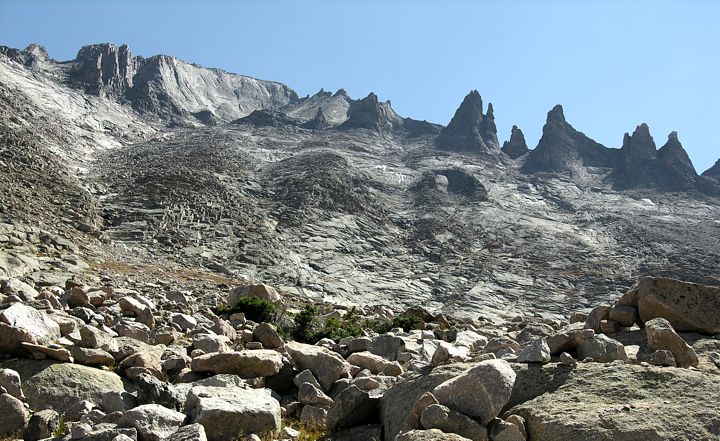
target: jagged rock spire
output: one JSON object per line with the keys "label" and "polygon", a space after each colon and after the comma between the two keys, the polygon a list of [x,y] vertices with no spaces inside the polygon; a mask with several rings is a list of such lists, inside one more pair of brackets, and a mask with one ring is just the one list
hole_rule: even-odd
{"label": "jagged rock spire", "polygon": [[529,152],[523,132],[515,125],[513,125],[509,141],[505,141],[501,150],[511,158],[514,159],[518,158],[524,155]]}
{"label": "jagged rock spire", "polygon": [[317,112],[314,118],[302,125],[305,128],[316,130],[323,130],[331,126],[331,125],[326,118],[323,111],[322,107],[318,107]]}
{"label": "jagged rock spire", "polygon": [[435,143],[438,148],[446,150],[476,152],[490,154],[496,154],[499,149],[492,105],[488,105],[488,115],[483,114],[483,106],[481,96],[477,90],[472,90],[464,99],[454,115],[448,126],[444,128],[436,139]]}
{"label": "jagged rock spire", "polygon": [[353,102],[348,112],[348,119],[338,127],[341,129],[363,128],[381,132],[389,131],[398,128],[402,125],[402,121],[392,109],[389,102],[381,103],[375,93],[371,92],[368,96],[360,100]]}
{"label": "jagged rock spire", "polygon": [[702,173],[702,176],[710,177],[715,179],[720,180],[720,159],[718,159],[714,165],[710,168]]}
{"label": "jagged rock spire", "polygon": [[638,125],[632,135],[625,133],[621,150],[621,156],[624,161],[628,162],[643,161],[655,158],[657,154],[655,142],[650,134],[649,127],[646,123]]}

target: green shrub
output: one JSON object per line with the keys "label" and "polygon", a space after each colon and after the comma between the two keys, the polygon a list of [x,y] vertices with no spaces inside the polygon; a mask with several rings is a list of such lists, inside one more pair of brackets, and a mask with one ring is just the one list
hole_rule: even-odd
{"label": "green shrub", "polygon": [[423,320],[416,316],[409,315],[403,316],[402,315],[394,318],[392,325],[392,327],[397,328],[401,328],[405,331],[416,330],[420,330],[424,329],[425,324]]}
{"label": "green shrub", "polygon": [[254,297],[240,297],[235,304],[229,309],[228,313],[243,313],[247,319],[260,323],[274,320],[275,309],[275,305],[271,302]]}
{"label": "green shrub", "polygon": [[318,319],[318,311],[316,307],[312,305],[306,305],[303,310],[294,319],[295,327],[292,333],[293,338],[297,341],[313,344],[324,338],[329,338],[337,341],[345,337],[362,335],[362,328],[358,322],[353,308],[344,318],[329,318],[322,324]]}

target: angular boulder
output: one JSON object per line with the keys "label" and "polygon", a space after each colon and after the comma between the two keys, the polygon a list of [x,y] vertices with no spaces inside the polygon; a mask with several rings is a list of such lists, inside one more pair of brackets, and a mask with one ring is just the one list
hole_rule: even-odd
{"label": "angular boulder", "polygon": [[278,374],[283,366],[282,357],[278,352],[271,350],[245,350],[241,351],[204,354],[194,358],[191,363],[191,368],[193,372],[205,372],[215,374],[234,374],[244,378],[268,377]]}
{"label": "angular boulder", "polygon": [[145,404],[124,412],[118,423],[119,427],[131,427],[137,429],[139,441],[161,441],[171,435],[182,425],[185,418],[184,414],[167,408],[158,404]]}
{"label": "angular boulder", "polygon": [[5,393],[0,395],[0,435],[10,435],[23,429],[28,421],[28,416],[22,401],[9,394]]}
{"label": "angular boulder", "polygon": [[253,284],[255,285],[238,286],[230,291],[226,299],[227,304],[231,306],[235,305],[240,297],[253,297],[274,303],[282,301],[281,295],[271,286],[263,284]]}
{"label": "angular boulder", "polygon": [[476,421],[463,414],[438,404],[432,404],[425,408],[422,414],[421,419],[422,426],[426,429],[438,429],[448,433],[454,433],[475,441],[486,441],[488,437],[487,429]]}
{"label": "angular boulder", "polygon": [[671,352],[674,358],[675,363],[680,367],[688,367],[692,366],[697,367],[699,362],[698,357],[694,349],[685,342],[674,330],[669,322],[662,318],[655,318],[645,323],[645,329],[649,348],[655,350],[666,350]]}
{"label": "angular boulder", "polygon": [[329,390],[333,383],[350,371],[350,365],[338,354],[328,349],[323,347],[294,342],[289,342],[285,346],[292,359],[295,366],[299,371],[309,369],[317,379],[324,390]]}
{"label": "angular boulder", "polygon": [[640,279],[636,285],[626,294],[627,303],[634,303],[637,307],[641,321],[645,322],[660,317],[666,319],[677,332],[696,332],[708,334],[720,334],[720,315],[716,312],[720,310],[720,287],[704,285],[666,278],[645,277]]}
{"label": "angular boulder", "polygon": [[0,352],[14,352],[23,351],[22,347],[22,343],[27,343],[45,346],[60,338],[60,329],[58,324],[52,320],[46,315],[32,307],[20,303],[16,303],[11,306],[0,313]]}
{"label": "angular boulder", "polygon": [[190,390],[185,407],[191,422],[200,424],[204,427],[209,441],[221,441],[239,438],[242,434],[274,434],[280,429],[281,409],[279,402],[272,396],[272,392],[268,389],[246,389],[238,387],[224,387],[196,386]]}
{"label": "angular boulder", "polygon": [[477,420],[483,424],[487,424],[498,415],[510,398],[516,377],[515,373],[509,364],[503,360],[486,360],[437,386],[432,392],[439,403]]}
{"label": "angular boulder", "polygon": [[438,429],[431,429],[429,430],[414,430],[400,434],[396,439],[396,441],[473,441],[457,434],[445,433]]}

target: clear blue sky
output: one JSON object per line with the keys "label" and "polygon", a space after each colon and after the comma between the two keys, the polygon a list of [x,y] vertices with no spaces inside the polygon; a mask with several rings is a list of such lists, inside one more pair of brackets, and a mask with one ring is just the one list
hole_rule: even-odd
{"label": "clear blue sky", "polygon": [[720,142],[717,138],[720,118],[720,1],[487,1],[483,2],[417,1],[198,1],[0,0],[0,44],[22,48],[33,41],[45,45],[54,59],[71,59],[82,45],[100,42],[127,43],[135,54],[147,56],[163,53],[208,66],[286,83],[302,95],[344,87],[355,99],[374,91],[383,99],[390,99],[400,115],[446,124],[466,93],[477,88],[485,101],[494,104],[500,140],[508,138],[513,123],[522,128],[532,149],[538,141],[547,111],[555,104],[563,104],[567,119],[578,129],[609,147],[620,147],[623,133],[647,121],[659,148],[672,130],[676,130],[700,173],[720,158]]}

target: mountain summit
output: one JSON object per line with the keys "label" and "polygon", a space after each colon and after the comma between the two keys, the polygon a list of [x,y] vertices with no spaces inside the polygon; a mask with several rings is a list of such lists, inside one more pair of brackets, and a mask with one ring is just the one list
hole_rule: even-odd
{"label": "mountain summit", "polygon": [[439,149],[460,152],[471,152],[492,155],[499,154],[499,148],[492,104],[488,106],[487,114],[483,114],[483,105],[481,97],[477,90],[472,90],[463,100],[447,127],[443,128],[434,143]]}

